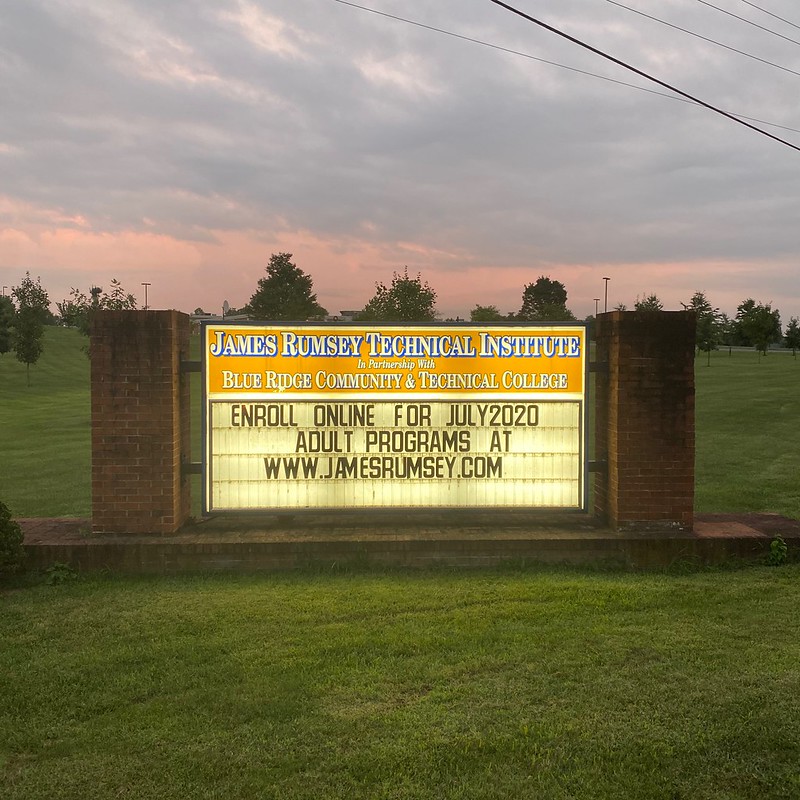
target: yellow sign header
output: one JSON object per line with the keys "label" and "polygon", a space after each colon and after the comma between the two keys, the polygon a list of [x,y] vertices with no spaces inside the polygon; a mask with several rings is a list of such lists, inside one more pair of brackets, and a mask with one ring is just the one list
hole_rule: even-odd
{"label": "yellow sign header", "polygon": [[207,396],[211,399],[281,395],[287,399],[316,396],[390,397],[480,396],[520,395],[582,399],[586,361],[586,332],[583,326],[451,326],[445,325],[396,327],[375,325],[297,326],[210,323],[205,325],[203,345]]}

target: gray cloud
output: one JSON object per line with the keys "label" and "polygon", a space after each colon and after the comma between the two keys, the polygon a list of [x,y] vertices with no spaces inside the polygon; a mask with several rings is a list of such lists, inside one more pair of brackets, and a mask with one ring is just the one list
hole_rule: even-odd
{"label": "gray cloud", "polygon": [[[95,231],[152,230],[193,242],[213,236],[213,231],[305,229],[324,237],[352,237],[375,242],[409,242],[462,254],[468,263],[502,265],[774,260],[782,263],[797,252],[799,154],[705,110],[434,33],[325,0],[163,3],[155,0],[8,0],[0,33],[0,168],[4,195],[84,217]],[[713,47],[604,3],[568,0],[546,9],[547,20],[724,108],[800,129],[796,101],[799,78]],[[466,4],[451,0],[415,6],[395,0],[374,0],[374,8],[643,86],[643,81],[487,3]],[[667,3],[638,2],[636,7],[800,71],[800,49],[688,0]],[[790,0],[773,0],[770,9],[791,19],[800,16]],[[520,0],[519,6],[536,15],[541,5]],[[776,288],[795,278],[778,270]],[[777,132],[799,144],[800,134]]]}

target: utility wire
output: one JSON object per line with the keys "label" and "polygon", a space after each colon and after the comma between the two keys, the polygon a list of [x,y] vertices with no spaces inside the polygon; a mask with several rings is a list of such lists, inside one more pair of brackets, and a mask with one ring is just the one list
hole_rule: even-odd
{"label": "utility wire", "polygon": [[800,77],[800,72],[791,69],[767,60],[704,36],[682,27],[671,23],[626,5],[615,0],[605,0],[609,3],[664,25],[721,47],[778,69],[795,75]]}
{"label": "utility wire", "polygon": [[535,61],[631,88],[672,99],[681,99],[669,94],[588,71],[538,57],[531,54],[516,50],[422,23],[368,7],[346,0],[333,0],[335,2],[397,21],[472,43],[488,47],[506,53],[523,57]]}
{"label": "utility wire", "polygon": [[[541,58],[525,52],[516,50],[433,26],[378,10],[346,0],[334,0],[334,2],[434,32],[517,56],[604,81],[671,100],[693,105],[698,105],[695,101],[674,94],[670,94],[589,71]],[[800,129],[736,113],[737,117],[768,126],[800,134]]]}
{"label": "utility wire", "polygon": [[570,35],[499,0],[488,0],[492,3],[575,44],[665,88],[733,121],[795,150],[800,152],[800,146],[794,144],[704,101],[689,94],[621,60]]}
{"label": "utility wire", "polygon": [[697,0],[697,2],[709,7],[764,31],[774,35],[780,38],[795,44],[800,45],[800,41],[794,39],[786,36],[778,32],[754,22],[705,0]]}
{"label": "utility wire", "polygon": [[800,25],[799,25],[771,12],[766,9],[747,0],[741,0],[741,2],[758,10],[795,28],[800,29]]}

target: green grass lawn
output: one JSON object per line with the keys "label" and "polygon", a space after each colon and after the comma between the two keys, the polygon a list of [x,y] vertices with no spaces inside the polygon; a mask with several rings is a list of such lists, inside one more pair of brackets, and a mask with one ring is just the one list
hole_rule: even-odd
{"label": "green grass lawn", "polygon": [[89,516],[91,506],[91,483],[89,361],[84,350],[88,340],[75,330],[47,326],[45,330],[43,355],[30,370],[30,387],[26,380],[26,367],[15,359],[13,353],[0,355],[0,498],[15,516]]}
{"label": "green grass lawn", "polygon": [[[165,578],[87,577],[50,587],[31,575],[0,591],[0,794],[3,800],[138,798],[394,798],[529,798],[575,800],[754,800],[800,797],[800,565],[672,574],[642,574],[556,569],[288,574]],[[773,510],[800,518],[798,394],[799,363],[790,357],[717,353],[710,368],[698,361],[698,510]],[[24,368],[7,355],[0,357],[0,496],[19,515],[88,515],[90,508],[88,363],[76,332],[48,328],[45,353],[26,387]]]}
{"label": "green grass lawn", "polygon": [[432,798],[504,798],[744,800],[800,797],[800,565],[676,575],[608,574],[561,570],[362,574],[322,574],[156,579],[91,578],[59,586],[32,586],[0,596],[0,792],[5,800],[72,798]]}
{"label": "green grass lawn", "polygon": [[753,352],[735,352],[730,357],[726,351],[712,353],[711,366],[706,366],[705,355],[696,361],[696,509],[700,512],[721,512],[760,511],[775,512],[794,518],[800,518],[800,360],[787,353],[776,353],[760,358]]}
{"label": "green grass lawn", "polygon": [[[702,512],[769,511],[800,519],[800,360],[781,352],[759,359],[754,352],[712,353],[712,365],[707,368],[705,355],[697,360],[697,452],[696,511]],[[75,331],[61,328],[46,328],[44,355],[31,370],[31,388],[26,385],[25,368],[8,353],[0,357],[0,497],[16,516],[86,516],[90,515],[89,363],[82,351],[86,340]],[[195,458],[200,460],[198,407],[193,415]],[[199,513],[199,480],[194,481],[194,509]],[[195,397],[199,397],[199,376],[192,375]]]}

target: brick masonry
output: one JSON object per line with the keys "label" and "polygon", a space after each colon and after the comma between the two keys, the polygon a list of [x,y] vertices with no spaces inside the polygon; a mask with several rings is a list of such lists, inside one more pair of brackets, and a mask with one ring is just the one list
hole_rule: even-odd
{"label": "brick masonry", "polygon": [[81,571],[98,570],[129,573],[234,572],[312,568],[324,570],[396,567],[489,567],[503,564],[566,563],[648,568],[683,567],[742,560],[763,563],[775,535],[784,537],[792,560],[800,559],[800,521],[767,514],[709,515],[698,518],[693,532],[612,532],[584,514],[491,514],[487,512],[454,520],[448,515],[410,515],[378,521],[358,515],[312,515],[290,519],[222,517],[185,527],[173,535],[91,534],[89,519],[21,519],[29,569],[46,569],[55,563],[65,563]]}
{"label": "brick masonry", "polygon": [[190,458],[190,389],[188,375],[181,374],[181,360],[189,357],[190,317],[175,311],[102,311],[93,316],[90,344],[91,367],[92,467],[92,528],[94,532],[115,533],[174,533],[188,520],[190,508],[189,481],[180,466]]}
{"label": "brick masonry", "polygon": [[692,312],[612,312],[598,316],[596,327],[596,360],[608,370],[598,372],[596,383],[596,458],[607,462],[607,471],[599,473],[595,484],[595,514],[616,530],[655,529],[666,531],[691,530],[693,525],[695,440],[694,435],[695,387],[694,383],[695,317]]}
{"label": "brick masonry", "polygon": [[[190,392],[188,376],[181,373],[181,360],[189,356],[190,319],[174,311],[115,311],[98,313],[93,320],[91,338],[92,435],[92,528],[93,532],[173,534],[190,518],[189,482],[181,466],[190,460]],[[689,312],[614,312],[597,316],[596,329],[596,360],[607,368],[595,376],[596,458],[607,463],[607,469],[596,474],[594,516],[616,530],[692,531],[693,521],[694,479],[694,373],[695,317]]]}

